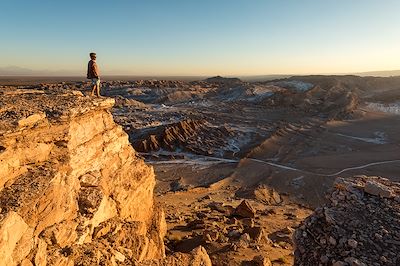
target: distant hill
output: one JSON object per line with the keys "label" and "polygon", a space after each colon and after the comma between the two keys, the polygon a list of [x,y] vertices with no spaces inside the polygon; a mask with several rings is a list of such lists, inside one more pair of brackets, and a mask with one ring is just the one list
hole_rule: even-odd
{"label": "distant hill", "polygon": [[36,71],[26,68],[24,68],[16,66],[8,66],[4,67],[0,67],[0,75],[3,76],[23,75],[39,75],[41,74],[40,71]]}
{"label": "distant hill", "polygon": [[367,72],[355,73],[355,75],[364,76],[369,76],[382,77],[399,76],[400,76],[400,70],[391,70],[389,71],[371,71]]}
{"label": "distant hill", "polygon": [[[349,76],[349,75],[365,77],[368,76],[379,77],[383,77],[400,76],[400,70],[390,70],[388,71],[371,71],[367,72],[351,73],[326,74],[318,75],[316,76]],[[266,75],[244,76],[240,76],[240,78],[244,81],[256,82],[273,80],[289,78],[295,76],[300,76],[295,74],[291,75],[283,75],[285,74],[280,75],[276,74],[278,75]],[[299,75],[302,76],[310,76],[308,75]]]}
{"label": "distant hill", "polygon": [[0,76],[53,76],[76,76],[80,74],[82,74],[77,71],[59,70],[35,70],[23,67],[15,66],[7,66],[3,67],[0,67]]}
{"label": "distant hill", "polygon": [[229,78],[218,76],[214,76],[216,77],[211,77],[204,80],[205,81],[211,83],[225,83],[223,84],[241,83],[242,81],[238,78]]}
{"label": "distant hill", "polygon": [[240,79],[244,81],[252,82],[256,82],[274,80],[279,79],[288,78],[294,75],[285,75],[281,74],[283,75],[263,75],[245,76],[239,76]]}

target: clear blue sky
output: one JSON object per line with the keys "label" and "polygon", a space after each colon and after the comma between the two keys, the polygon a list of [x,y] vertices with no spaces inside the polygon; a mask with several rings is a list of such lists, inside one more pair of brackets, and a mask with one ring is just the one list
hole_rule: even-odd
{"label": "clear blue sky", "polygon": [[89,51],[97,51],[99,64],[104,74],[167,75],[234,75],[328,73],[336,73],[400,69],[400,1],[396,0],[181,0],[116,0],[110,1],[76,0],[0,0],[0,67],[16,66],[37,70],[66,71],[64,73],[84,73]]}

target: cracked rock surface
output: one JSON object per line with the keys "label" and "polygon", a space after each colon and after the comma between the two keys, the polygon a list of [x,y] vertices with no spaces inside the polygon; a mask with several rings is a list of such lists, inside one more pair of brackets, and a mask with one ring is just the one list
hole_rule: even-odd
{"label": "cracked rock surface", "polygon": [[114,123],[110,110],[114,104],[114,99],[84,97],[80,92],[68,90],[33,90],[3,89],[0,95],[0,254],[0,265],[116,265],[131,265],[148,260],[162,260],[165,255],[163,240],[166,230],[164,215],[162,210],[154,207],[153,198],[155,179],[153,168],[147,165],[137,157],[128,140],[128,136],[119,125]]}

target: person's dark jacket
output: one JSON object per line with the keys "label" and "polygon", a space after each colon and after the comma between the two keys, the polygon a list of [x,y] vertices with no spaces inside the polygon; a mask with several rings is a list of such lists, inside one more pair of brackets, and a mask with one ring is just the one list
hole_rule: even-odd
{"label": "person's dark jacket", "polygon": [[90,60],[88,63],[87,77],[88,79],[99,78],[99,70],[95,60]]}

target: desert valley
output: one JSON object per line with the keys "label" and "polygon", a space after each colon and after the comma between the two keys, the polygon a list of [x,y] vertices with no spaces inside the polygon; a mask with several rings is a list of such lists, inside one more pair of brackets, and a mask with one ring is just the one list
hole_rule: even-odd
{"label": "desert valley", "polygon": [[196,81],[166,80],[107,80],[102,82],[102,98],[89,96],[89,83],[85,81],[8,82],[0,83],[0,265],[312,265],[400,265],[400,232],[400,77],[318,76],[300,76],[264,81],[246,81],[218,76]]}

